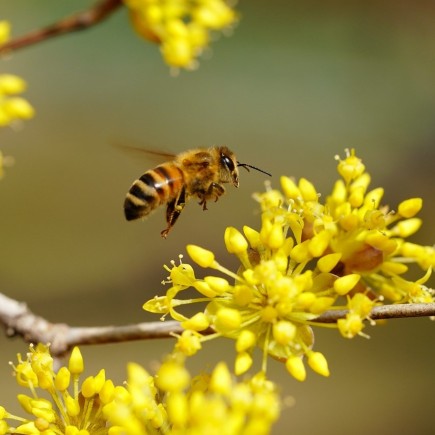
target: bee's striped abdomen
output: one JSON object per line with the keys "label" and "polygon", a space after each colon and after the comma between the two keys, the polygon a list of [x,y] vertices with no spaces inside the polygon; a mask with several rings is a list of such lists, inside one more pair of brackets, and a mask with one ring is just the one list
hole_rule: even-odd
{"label": "bee's striped abdomen", "polygon": [[124,204],[124,211],[126,219],[130,221],[136,219],[146,216],[154,209],[160,205],[167,203],[171,199],[177,196],[183,184],[183,175],[181,170],[173,163],[167,163],[147,172],[134,182],[127,194]]}

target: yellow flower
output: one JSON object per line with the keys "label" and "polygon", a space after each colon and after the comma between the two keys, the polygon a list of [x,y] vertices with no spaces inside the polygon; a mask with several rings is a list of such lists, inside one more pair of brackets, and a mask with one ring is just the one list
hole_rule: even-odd
{"label": "yellow flower", "polygon": [[280,403],[274,384],[266,380],[261,374],[239,383],[234,379],[224,363],[219,363],[209,375],[205,373],[191,379],[181,359],[168,359],[160,368],[156,376],[152,376],[138,364],[132,363],[128,364],[128,376],[126,388],[115,392],[115,400],[105,406],[104,413],[113,426],[112,430],[122,428],[120,432],[111,431],[128,435],[142,435],[148,433],[194,434],[221,433],[232,435],[244,433],[267,434],[280,414]]}
{"label": "yellow flower", "polygon": [[10,32],[10,25],[7,21],[3,20],[1,20],[0,23],[0,45],[1,45],[7,42],[9,38]]}
{"label": "yellow flower", "polygon": [[[18,394],[18,400],[21,406],[30,416],[22,417],[7,413],[5,409],[0,406],[0,433],[43,434],[53,434],[57,433],[68,434],[108,434],[107,420],[102,416],[102,408],[113,400],[115,389],[113,382],[106,379],[104,370],[100,371],[97,375],[86,378],[80,386],[79,377],[84,368],[82,355],[77,347],[73,350],[67,367],[61,367],[56,374],[53,368],[53,359],[49,351],[49,347],[39,343],[36,347],[30,345],[30,350],[25,359],[18,353],[18,363],[13,366],[17,382],[21,386],[29,389],[29,395],[23,394]],[[49,399],[43,397],[41,389]],[[12,421],[16,421],[16,425],[12,426]]]}
{"label": "yellow flower", "polygon": [[161,52],[166,63],[172,67],[179,68],[193,69],[197,67],[197,59],[208,47],[212,32],[219,31],[224,31],[234,26],[237,21],[237,15],[233,8],[224,0],[155,0],[151,1],[135,0],[123,0],[129,10],[132,23],[135,29],[142,37],[160,45]]}
{"label": "yellow flower", "polygon": [[[268,355],[285,363],[289,373],[299,380],[305,379],[304,357],[312,369],[321,375],[328,376],[329,372],[325,357],[312,349],[314,343],[313,326],[327,326],[315,319],[325,311],[348,309],[347,316],[334,325],[344,337],[365,336],[362,331],[373,307],[382,303],[387,298],[394,302],[432,302],[434,291],[425,286],[435,262],[435,250],[431,247],[414,244],[404,240],[421,226],[421,220],[415,217],[423,202],[418,197],[403,201],[395,214],[382,205],[383,188],[369,190],[370,178],[361,160],[352,149],[338,164],[338,171],[342,178],[335,182],[332,192],[323,202],[314,185],[304,178],[298,182],[288,177],[281,177],[282,192],[267,185],[265,193],[254,195],[262,207],[261,229],[243,228],[243,233],[232,227],[227,228],[224,239],[227,250],[238,258],[240,266],[236,273],[220,265],[211,251],[190,245],[186,248],[193,261],[202,267],[216,270],[229,278],[206,276],[198,279],[190,265],[183,263],[166,268],[171,274],[167,281],[171,286],[164,297],[157,297],[143,305],[146,310],[170,315],[194,334],[196,340],[202,342],[221,336],[234,339],[237,353],[234,369],[238,375],[251,368],[253,347],[258,347],[263,351],[262,372],[266,372]],[[198,318],[187,319],[179,310],[180,306],[192,303],[205,303],[205,308]],[[424,269],[424,276],[415,282],[403,278],[412,262]],[[196,289],[200,296],[190,299],[179,298],[180,293],[190,287]],[[192,348],[180,344],[179,348]]]}
{"label": "yellow flower", "polygon": [[0,128],[9,125],[18,120],[24,120],[32,118],[34,115],[34,108],[23,98],[16,95],[23,92],[26,88],[26,84],[24,80],[17,76],[9,74],[0,74]]}
{"label": "yellow flower", "polygon": [[[11,74],[0,74],[0,127],[12,125],[20,120],[31,119],[34,115],[34,110],[28,101],[18,95],[25,91],[26,87],[26,82],[19,77]],[[0,45],[6,43],[9,38],[10,28],[10,24],[6,21],[0,21]],[[0,179],[3,177],[4,167],[10,166],[13,162],[13,158],[9,156],[4,156],[0,150]]]}

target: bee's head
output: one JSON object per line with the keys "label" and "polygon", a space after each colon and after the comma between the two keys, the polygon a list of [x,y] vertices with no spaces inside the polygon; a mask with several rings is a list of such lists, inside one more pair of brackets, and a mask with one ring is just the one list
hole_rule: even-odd
{"label": "bee's head", "polygon": [[238,164],[235,156],[233,152],[231,152],[228,148],[224,147],[219,147],[219,155],[221,170],[221,177],[222,181],[227,182],[231,182],[235,187],[239,187],[239,177]]}

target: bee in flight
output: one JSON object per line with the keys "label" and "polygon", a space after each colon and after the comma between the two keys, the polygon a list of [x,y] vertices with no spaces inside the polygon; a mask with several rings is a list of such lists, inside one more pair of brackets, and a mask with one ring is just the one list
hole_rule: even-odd
{"label": "bee in flight", "polygon": [[186,203],[190,197],[197,197],[203,210],[207,210],[207,201],[212,200],[217,201],[225,191],[223,184],[232,183],[235,187],[239,187],[239,174],[238,167],[251,168],[257,170],[270,176],[270,174],[256,167],[238,162],[234,153],[226,147],[200,148],[186,151],[176,155],[172,155],[173,159],[145,172],[140,178],[134,181],[127,194],[124,204],[125,217],[129,221],[144,217],[159,206],[167,204],[166,215],[167,227],[160,233],[165,239],[179,217]]}

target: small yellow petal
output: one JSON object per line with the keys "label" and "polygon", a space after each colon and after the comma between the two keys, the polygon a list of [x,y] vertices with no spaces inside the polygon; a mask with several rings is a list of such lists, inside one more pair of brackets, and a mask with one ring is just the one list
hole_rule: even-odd
{"label": "small yellow petal", "polygon": [[247,251],[248,247],[248,243],[245,238],[236,228],[232,227],[228,227],[225,231],[224,238],[227,249],[229,253],[239,254]]}
{"label": "small yellow petal", "polygon": [[26,82],[20,77],[15,75],[9,74],[0,74],[0,94],[4,94],[9,95],[17,94],[23,92],[26,88]]}
{"label": "small yellow petal", "polygon": [[316,297],[312,304],[309,307],[310,312],[314,314],[320,314],[327,310],[332,306],[334,302],[334,298],[325,296],[323,297]]}
{"label": "small yellow petal", "polygon": [[1,20],[0,23],[0,44],[4,44],[9,38],[10,32],[10,26],[9,22],[5,21],[6,20]]}
{"label": "small yellow petal", "polygon": [[252,301],[254,297],[254,293],[252,288],[246,285],[238,285],[234,286],[233,291],[234,302],[241,307],[246,306]]}
{"label": "small yellow petal", "polygon": [[96,387],[95,378],[91,376],[84,380],[82,384],[81,391],[82,395],[86,398],[89,398],[95,395],[96,391]]}
{"label": "small yellow petal", "polygon": [[106,380],[104,384],[99,393],[99,397],[102,403],[106,404],[112,401],[114,396],[114,392],[115,388],[113,383],[114,382],[109,379],[110,380]]}
{"label": "small yellow petal", "polygon": [[365,189],[362,187],[353,190],[350,195],[348,201],[353,208],[357,208],[361,206],[362,205],[364,201]]}
{"label": "small yellow petal", "polygon": [[223,278],[214,276],[206,276],[205,278],[204,276],[204,281],[209,285],[211,289],[215,291],[216,293],[221,294],[229,290],[230,286],[227,280]]}
{"label": "small yellow petal", "polygon": [[301,178],[299,182],[299,190],[301,191],[303,199],[306,201],[317,201],[318,199],[318,195],[313,184],[305,178]]}
{"label": "small yellow petal", "polygon": [[390,261],[386,261],[382,264],[381,268],[383,272],[389,275],[399,275],[407,272],[409,268],[406,264]]}
{"label": "small yellow petal", "polygon": [[106,380],[105,375],[105,369],[101,369],[98,373],[94,378],[95,385],[94,385],[96,393],[98,394],[103,386]]}
{"label": "small yellow petal", "polygon": [[313,257],[320,257],[325,251],[328,248],[329,242],[332,236],[331,236],[330,232],[325,230],[317,234],[310,240],[309,244],[308,249],[310,253]]}
{"label": "small yellow petal", "polygon": [[306,371],[302,358],[297,356],[291,356],[287,359],[286,364],[286,368],[291,375],[297,380],[303,382],[306,378]]}
{"label": "small yellow petal", "polygon": [[255,333],[249,330],[245,329],[244,329],[237,338],[236,343],[236,351],[239,353],[251,348],[255,346],[256,342],[256,337]]}
{"label": "small yellow petal", "polygon": [[317,373],[323,376],[328,377],[330,374],[327,361],[323,354],[319,352],[316,352],[312,351],[308,353],[308,363],[311,368]]}
{"label": "small yellow petal", "polygon": [[363,322],[361,318],[358,314],[354,313],[350,313],[343,319],[338,319],[337,324],[338,328],[341,334],[345,338],[352,338],[359,333],[360,333],[364,326]]}
{"label": "small yellow petal", "polygon": [[181,323],[181,326],[185,329],[190,329],[196,331],[201,331],[207,329],[209,326],[209,321],[206,316],[203,312],[198,312],[193,316],[189,319]]}
{"label": "small yellow petal", "polygon": [[281,320],[273,325],[273,336],[276,342],[282,345],[286,345],[290,343],[294,339],[296,335],[297,329],[295,325],[289,321]]}
{"label": "small yellow petal", "polygon": [[326,273],[331,271],[337,265],[343,255],[340,253],[334,253],[332,254],[328,254],[320,258],[317,263],[317,267],[318,267],[320,271]]}
{"label": "small yellow petal", "polygon": [[421,209],[423,205],[423,200],[420,198],[411,198],[400,203],[398,209],[398,213],[402,216],[406,218],[410,218],[416,215]]}
{"label": "small yellow petal", "polygon": [[350,274],[339,278],[334,282],[334,290],[340,295],[344,295],[348,293],[349,291],[353,289],[360,279],[362,277],[358,274]]}
{"label": "small yellow petal", "polygon": [[80,413],[80,406],[78,400],[77,400],[72,397],[68,395],[67,395],[65,399],[65,405],[67,412],[69,416],[74,417],[78,416]]}
{"label": "small yellow petal", "polygon": [[369,209],[375,209],[379,207],[380,203],[381,200],[384,194],[384,189],[382,188],[376,188],[366,194],[364,201],[364,205]]}
{"label": "small yellow petal", "polygon": [[167,411],[170,418],[171,422],[175,426],[181,426],[185,425],[188,417],[188,405],[187,396],[180,392],[174,392],[168,396],[167,401]]}
{"label": "small yellow petal", "polygon": [[77,375],[81,374],[84,370],[84,362],[80,350],[77,346],[75,346],[72,351],[69,361],[69,365],[68,366],[69,370],[73,375]]}
{"label": "small yellow petal", "polygon": [[209,386],[211,391],[222,394],[226,395],[231,393],[232,385],[231,375],[225,363],[221,362],[222,363],[218,363],[212,373]]}
{"label": "small yellow petal", "polygon": [[242,320],[241,315],[239,311],[231,308],[221,308],[217,313],[215,327],[220,331],[231,331],[239,328],[241,324]]}
{"label": "small yellow petal", "polygon": [[193,283],[193,286],[198,292],[207,297],[212,298],[218,295],[218,293],[212,289],[208,283],[204,281],[198,280]]}
{"label": "small yellow petal", "polygon": [[309,248],[310,240],[307,240],[294,246],[290,254],[291,259],[292,259],[299,263],[303,263],[308,261],[312,259],[313,258],[309,251]]}
{"label": "small yellow petal", "polygon": [[163,391],[172,392],[181,391],[189,385],[190,381],[190,376],[188,371],[181,365],[173,361],[168,361],[163,363],[158,372],[156,376],[156,383]]}
{"label": "small yellow petal", "polygon": [[7,99],[7,101],[3,104],[3,108],[11,118],[22,119],[29,119],[34,116],[35,112],[33,108],[28,101],[23,98],[19,97],[12,97]]}
{"label": "small yellow petal", "polygon": [[237,354],[235,362],[235,373],[237,376],[247,372],[250,368],[252,366],[253,360],[250,354],[246,352],[242,352]]}
{"label": "small yellow petal", "polygon": [[197,353],[202,347],[200,338],[199,334],[195,334],[195,332],[191,330],[184,330],[182,335],[178,337],[176,348],[178,350],[187,356],[191,356]]}
{"label": "small yellow petal", "polygon": [[57,373],[55,377],[55,386],[56,390],[60,391],[64,391],[69,387],[71,375],[70,371],[65,367],[61,367]]}
{"label": "small yellow petal", "polygon": [[280,179],[281,185],[281,187],[285,195],[288,199],[295,199],[303,197],[300,190],[297,186],[293,179],[290,178],[286,176],[282,176]]}
{"label": "small yellow petal", "polygon": [[245,235],[248,240],[250,245],[252,249],[256,249],[261,245],[260,236],[259,232],[247,226],[244,226],[243,229]]}
{"label": "small yellow petal", "polygon": [[192,46],[187,38],[178,38],[171,37],[166,40],[161,46],[161,51],[164,58],[167,64],[171,66],[183,68],[188,67],[193,63],[195,53]]}
{"label": "small yellow petal", "polygon": [[192,259],[194,261],[200,266],[205,268],[212,267],[215,263],[215,257],[213,252],[200,247],[195,245],[187,245],[186,249],[189,255]]}
{"label": "small yellow petal", "polygon": [[327,199],[332,201],[334,205],[338,205],[344,203],[346,200],[347,196],[347,192],[346,187],[344,182],[340,179],[335,182],[332,192],[331,196]]}
{"label": "small yellow petal", "polygon": [[18,394],[17,397],[19,402],[22,407],[26,412],[31,413],[32,411],[32,404],[33,398],[23,394]]}
{"label": "small yellow petal", "polygon": [[359,177],[365,171],[365,167],[361,160],[355,154],[355,150],[352,149],[350,152],[346,150],[347,157],[341,161],[337,155],[335,160],[339,160],[337,168],[338,172],[342,176],[346,183],[349,183]]}
{"label": "small yellow petal", "polygon": [[400,237],[404,238],[408,237],[417,232],[420,228],[422,224],[422,220],[419,218],[408,218],[410,219],[403,220],[397,223],[393,230],[397,232]]}

